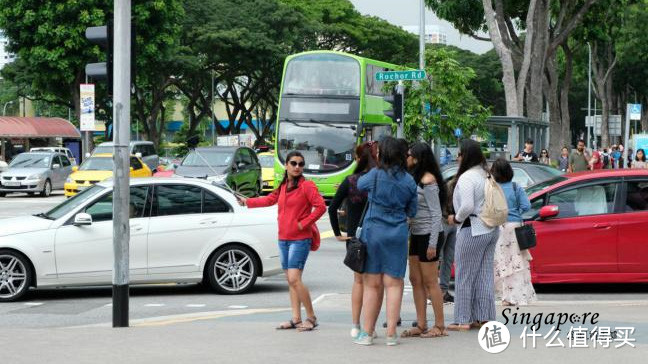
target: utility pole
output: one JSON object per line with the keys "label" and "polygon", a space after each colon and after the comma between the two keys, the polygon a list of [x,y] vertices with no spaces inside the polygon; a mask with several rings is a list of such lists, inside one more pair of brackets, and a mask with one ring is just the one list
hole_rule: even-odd
{"label": "utility pole", "polygon": [[212,116],[212,130],[211,135],[212,133],[212,146],[216,145],[216,141],[215,134],[216,124],[214,108],[214,72],[212,69],[211,74],[211,96],[210,109]]}
{"label": "utility pole", "polygon": [[114,71],[113,84],[114,98],[113,102],[114,138],[114,161],[113,218],[113,233],[114,265],[112,281],[113,297],[113,327],[129,327],[129,243],[130,237],[129,214],[129,193],[130,155],[129,151],[130,135],[130,99],[131,77],[131,0],[114,0]]}
{"label": "utility pole", "polygon": [[586,127],[587,129],[587,149],[591,148],[591,137],[592,133],[589,131],[591,126],[593,132],[595,132],[595,122],[592,118],[591,113],[591,89],[592,81],[591,77],[592,67],[592,61],[591,46],[589,42],[588,43],[589,56],[588,63],[588,108],[587,106],[588,114],[588,119],[591,125]]}

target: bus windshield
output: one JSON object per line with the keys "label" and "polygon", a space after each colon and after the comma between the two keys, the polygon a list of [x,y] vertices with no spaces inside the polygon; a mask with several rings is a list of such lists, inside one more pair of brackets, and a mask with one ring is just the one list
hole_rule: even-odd
{"label": "bus windshield", "polygon": [[284,95],[317,95],[340,96],[353,96],[358,97],[360,94],[360,77],[361,75],[359,62],[352,58],[336,54],[308,54],[292,59],[287,66],[283,91]]}
{"label": "bus windshield", "polygon": [[353,130],[349,124],[341,124],[281,121],[278,138],[278,157],[284,164],[287,153],[293,150],[301,152],[305,159],[305,172],[312,173],[330,172],[348,167],[353,161],[353,154],[356,138]]}

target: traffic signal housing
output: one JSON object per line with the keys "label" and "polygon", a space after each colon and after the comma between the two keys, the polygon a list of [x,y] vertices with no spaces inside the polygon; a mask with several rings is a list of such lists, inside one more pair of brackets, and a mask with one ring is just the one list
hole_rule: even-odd
{"label": "traffic signal housing", "polygon": [[391,95],[387,95],[383,97],[384,101],[389,104],[389,108],[384,109],[383,112],[384,115],[392,119],[393,122],[398,124],[402,123],[403,117],[403,95],[394,89]]}
{"label": "traffic signal housing", "polygon": [[108,89],[110,95],[112,90],[113,50],[113,31],[111,23],[107,25],[86,28],[85,36],[89,42],[100,46],[105,50],[106,58],[106,62],[90,63],[85,65],[85,72],[87,76],[95,80],[106,80]]}

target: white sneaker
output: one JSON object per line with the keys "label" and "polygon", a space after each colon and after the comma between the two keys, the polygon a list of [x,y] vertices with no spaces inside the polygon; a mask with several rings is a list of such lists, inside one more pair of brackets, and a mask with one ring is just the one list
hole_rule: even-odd
{"label": "white sneaker", "polygon": [[359,324],[358,326],[354,325],[350,331],[350,335],[352,338],[356,338],[359,335],[361,330],[360,329]]}
{"label": "white sneaker", "polygon": [[398,335],[390,336],[387,335],[385,341],[387,346],[393,346],[398,345]]}
{"label": "white sneaker", "polygon": [[373,337],[371,336],[367,333],[363,331],[361,331],[358,335],[353,342],[356,344],[366,346],[373,345]]}

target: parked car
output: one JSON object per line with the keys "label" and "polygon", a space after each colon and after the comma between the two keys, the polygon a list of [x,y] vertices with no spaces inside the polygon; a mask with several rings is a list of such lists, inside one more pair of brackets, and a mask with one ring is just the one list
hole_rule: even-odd
{"label": "parked car", "polygon": [[52,152],[59,153],[64,155],[71,161],[73,165],[77,165],[77,161],[72,152],[69,148],[61,147],[35,147],[37,148],[32,148],[31,147],[30,152]]}
{"label": "parked car", "polygon": [[176,169],[175,176],[198,178],[204,178],[208,180],[227,184],[232,189],[247,196],[256,196],[260,194],[262,182],[262,174],[260,165],[255,152],[251,149],[247,147],[204,147],[191,150]]}
{"label": "parked car", "polygon": [[257,155],[262,168],[262,192],[267,193],[274,191],[274,153],[270,152],[264,152]]}
{"label": "parked car", "polygon": [[[130,154],[137,156],[143,160],[150,170],[154,170],[160,165],[160,159],[155,149],[153,142],[147,141],[130,141]],[[93,150],[92,154],[112,154],[114,151],[114,142],[105,142],[100,144]]]}
{"label": "parked car", "polygon": [[[206,282],[214,291],[224,294],[241,294],[250,290],[259,276],[267,276],[282,273],[276,241],[276,208],[248,209],[238,205],[235,197],[225,188],[197,179],[166,178],[162,179],[132,179],[130,190],[130,247],[129,276],[131,284],[141,284],[175,282]],[[14,301],[20,299],[29,288],[110,285],[112,281],[113,262],[112,181],[105,181],[94,185],[46,212],[35,215],[0,220],[0,263],[7,269],[0,286],[0,301]]]}
{"label": "parked car", "polygon": [[[514,174],[513,182],[522,187],[526,187],[551,179],[564,173],[554,167],[538,163],[510,161]],[[442,166],[442,174],[445,181],[449,180],[456,175],[459,165],[455,162]]]}
{"label": "parked car", "polygon": [[645,235],[648,224],[648,170],[621,169],[567,174],[528,188],[530,192],[531,210],[524,214],[524,219],[536,229],[537,246],[531,250],[532,282],[537,283],[611,283],[648,282],[648,246]]}
{"label": "parked car", "polygon": [[31,195],[38,193],[44,197],[49,197],[53,189],[62,189],[66,180],[72,171],[72,162],[64,155],[59,153],[45,152],[29,152],[17,155],[10,163],[7,170],[0,174],[0,197],[4,197],[8,193],[21,192],[25,192]]}
{"label": "parked car", "polygon": [[4,160],[0,159],[0,173],[1,173],[7,170],[8,169],[8,165]]}
{"label": "parked car", "polygon": [[[88,158],[78,167],[74,167],[73,172],[67,179],[64,186],[66,198],[76,195],[80,191],[88,188],[97,183],[105,180],[113,176],[114,163],[113,162],[113,154],[94,154]],[[131,155],[130,158],[130,177],[136,178],[139,177],[148,177],[152,176],[152,172],[144,162],[139,157]]]}

